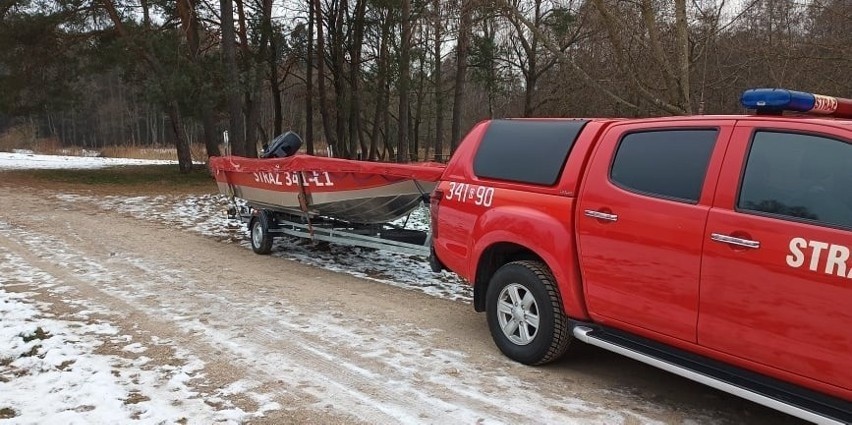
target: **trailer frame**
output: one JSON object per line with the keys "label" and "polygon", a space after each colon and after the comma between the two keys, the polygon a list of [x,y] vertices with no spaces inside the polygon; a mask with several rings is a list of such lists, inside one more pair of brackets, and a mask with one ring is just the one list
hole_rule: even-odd
{"label": "trailer frame", "polygon": [[251,245],[254,252],[263,255],[271,253],[273,239],[282,236],[290,236],[337,244],[383,250],[410,255],[430,256],[431,232],[407,228],[389,223],[369,224],[360,224],[338,220],[330,217],[301,215],[261,208],[249,204],[243,205],[233,204],[228,210],[228,218],[239,219],[248,226]]}

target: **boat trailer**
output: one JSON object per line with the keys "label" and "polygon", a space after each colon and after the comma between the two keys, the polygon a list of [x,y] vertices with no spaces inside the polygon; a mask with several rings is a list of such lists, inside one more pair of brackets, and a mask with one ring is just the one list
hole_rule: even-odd
{"label": "boat trailer", "polygon": [[[364,224],[353,223],[322,216],[305,216],[255,207],[249,204],[243,205],[232,204],[228,210],[228,219],[239,219],[248,226],[252,250],[257,254],[266,255],[271,252],[274,238],[284,235],[338,244],[383,250],[412,255],[428,256],[430,252],[431,232],[405,228],[405,223],[401,226],[390,223]],[[406,225],[410,216],[410,212],[405,219]]]}

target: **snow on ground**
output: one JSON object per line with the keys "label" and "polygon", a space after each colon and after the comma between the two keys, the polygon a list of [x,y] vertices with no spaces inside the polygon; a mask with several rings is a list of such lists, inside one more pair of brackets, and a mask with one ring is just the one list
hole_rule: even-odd
{"label": "snow on ground", "polygon": [[[569,395],[548,397],[532,404],[524,402],[535,397],[534,390],[510,375],[471,368],[461,352],[424,347],[396,336],[431,331],[414,329],[410,325],[368,324],[381,330],[364,334],[352,329],[350,320],[325,310],[294,312],[278,301],[226,289],[216,293],[184,272],[122,254],[100,263],[57,240],[0,222],[0,234],[24,246],[47,262],[73,270],[79,282],[167,319],[178,329],[228,353],[228,357],[264,376],[281,376],[286,382],[307,382],[319,399],[317,409],[330,404],[363,420],[393,417],[395,422],[413,423],[437,411],[462,423],[501,422],[485,413],[497,407],[519,417],[533,417],[544,423],[654,423],[649,418],[582,401]],[[57,316],[46,302],[27,290],[34,287],[69,300],[87,299],[73,294],[81,289],[0,247],[0,379],[0,418],[12,416],[15,423],[234,423],[262,416],[268,410],[281,408],[268,393],[254,392],[258,383],[249,376],[208,392],[197,392],[191,383],[205,382],[205,362],[169,340],[131,335],[131,331],[118,328],[107,319],[123,313],[94,301],[76,301],[73,311]],[[272,255],[468,303],[472,296],[468,286],[449,273],[433,274],[423,257],[335,245],[315,244],[305,239],[279,238]],[[250,250],[244,224],[226,218],[227,200],[219,194],[97,197],[77,194],[56,194],[59,209],[82,203],[174,227],[177,231],[193,232]],[[43,159],[41,155],[0,153],[0,168],[86,168],[115,165],[101,158]],[[343,364],[331,357],[316,369],[304,369],[282,353],[280,346],[287,346],[296,356],[322,358],[328,354],[313,346],[352,351],[355,359],[381,358],[387,367],[380,376],[357,363]],[[158,365],[145,355],[164,345],[173,351],[178,364]],[[226,401],[230,394],[246,394],[259,406],[249,413]],[[428,210],[420,208],[409,217],[408,228],[428,229]],[[266,329],[271,323],[287,332],[264,332],[262,346],[248,335],[245,329]],[[358,389],[376,381],[386,382],[379,394],[365,393]],[[422,389],[428,385],[441,387],[448,393],[439,398]],[[453,398],[468,400],[481,410],[446,403]],[[108,354],[99,349],[106,343],[118,346],[118,354]],[[565,411],[580,412],[579,418],[566,418]],[[339,375],[354,383],[342,386]],[[491,386],[486,396],[480,388]],[[134,160],[130,163],[163,163]]]}
{"label": "snow on ground", "polygon": [[[419,290],[431,295],[452,299],[469,301],[473,298],[471,288],[450,272],[435,273],[431,271],[425,257],[408,255],[379,250],[331,244],[318,244],[306,239],[285,237],[276,239],[273,255],[332,270],[342,272],[396,286]],[[72,203],[82,202],[96,205],[102,209],[120,212],[141,219],[158,222],[232,243],[237,243],[250,250],[246,226],[238,220],[229,220],[226,215],[227,200],[224,196],[216,194],[179,196],[172,195],[127,197],[123,196],[110,196],[100,197],[72,194],[59,194],[55,197],[61,203]],[[427,230],[429,225],[428,209],[424,207],[415,210],[408,219],[399,219],[396,224],[419,230]]]}
{"label": "snow on ground", "polygon": [[5,169],[91,169],[108,167],[112,166],[139,165],[176,164],[176,161],[130,159],[124,158],[108,158],[88,156],[71,156],[35,154],[30,151],[20,150],[12,153],[4,152],[0,152],[0,170]]}
{"label": "snow on ground", "polygon": [[[454,275],[447,272],[436,274],[431,271],[425,258],[369,249],[338,245],[316,244],[308,240],[293,238],[281,238],[276,241],[273,255],[393,285],[420,290],[426,293],[451,299],[470,300],[472,296],[470,288]],[[129,197],[117,196],[97,197],[66,194],[56,196],[62,202],[85,202],[97,205],[106,210],[113,210],[128,214],[136,218],[155,221],[241,245],[249,249],[246,226],[237,220],[228,220],[225,213],[227,201],[224,196],[216,194],[193,196],[147,196]],[[0,169],[88,169],[122,165],[173,164],[177,162],[133,159],[45,155],[34,154],[29,151],[17,151],[13,153],[0,152]],[[427,207],[414,211],[408,219],[399,219],[396,224],[419,230],[428,230],[429,220]]]}
{"label": "snow on ground", "polygon": [[[151,367],[145,353],[150,345],[159,345],[160,341],[136,341],[105,321],[93,321],[90,316],[111,313],[102,306],[84,304],[79,312],[60,318],[50,317],[47,304],[30,299],[31,293],[6,291],[16,286],[34,285],[58,294],[74,290],[58,283],[57,279],[11,253],[0,250],[0,363],[0,397],[6,406],[14,406],[15,423],[39,423],[47,418],[58,423],[123,423],[132,420],[139,423],[169,423],[189,419],[190,423],[239,422],[278,406],[268,403],[256,412],[248,413],[227,404],[221,407],[226,395],[237,392],[244,393],[254,384],[240,381],[213,394],[197,394],[188,389],[186,381],[203,378],[203,362],[185,353],[178,356],[184,363],[178,366]],[[280,238],[276,242],[273,255],[451,299],[470,300],[470,289],[449,273],[433,274],[424,258],[361,248],[314,243],[299,238]],[[60,206],[83,203],[207,236],[250,249],[245,224],[226,217],[227,198],[213,193],[204,195],[118,196],[99,197],[73,194],[54,194]],[[74,157],[0,152],[0,169],[100,168],[115,165],[160,164],[169,162],[88,157]],[[389,353],[386,341],[365,342],[363,336],[353,335],[334,317],[325,317],[315,323],[325,323],[324,330],[330,344],[348,341],[365,352],[365,359],[373,356],[396,357],[392,362],[402,369],[415,367],[412,359],[422,358],[419,347],[397,347]],[[115,288],[114,282],[126,282],[130,279],[104,275],[104,267],[89,264],[52,240],[42,246],[65,264],[81,261],[75,267],[88,280]],[[205,333],[214,343],[241,349],[246,357],[255,357],[245,343],[234,346],[235,333],[206,327],[202,330],[194,319],[180,326],[188,330]],[[428,209],[420,208],[396,224],[419,230],[428,230]],[[121,350],[137,357],[133,359],[96,353],[104,339],[122,344]],[[0,223],[0,233],[23,242],[34,236],[17,233],[4,223]],[[457,362],[458,353],[432,353],[438,367],[444,367],[447,355]],[[259,307],[277,318],[284,313],[276,306]],[[164,270],[124,258],[138,267],[156,270],[161,276]],[[133,298],[147,293],[152,296],[158,292],[135,288]],[[170,310],[168,314],[176,318],[185,317],[187,312]],[[280,369],[279,363],[268,365],[270,372]],[[261,402],[269,395],[253,394]],[[341,394],[341,400],[353,396]],[[328,388],[332,393],[343,389]]]}
{"label": "snow on ground", "polygon": [[[16,288],[37,287],[55,294],[64,294],[74,289],[59,283],[55,277],[33,266],[9,251],[0,248],[0,386],[0,418],[11,416],[16,424],[62,423],[66,424],[135,422],[140,424],[237,422],[252,416],[234,407],[217,410],[209,404],[210,400],[219,400],[219,393],[203,398],[186,385],[190,379],[202,379],[203,362],[176,349],[175,357],[183,363],[176,365],[151,366],[147,357],[128,358],[97,353],[105,340],[124,347],[125,351],[140,354],[147,350],[146,345],[125,334],[106,321],[91,319],[93,315],[115,314],[100,306],[93,305],[79,306],[83,309],[60,318],[46,312],[50,303],[34,301],[32,292],[16,292]],[[4,223],[0,223],[0,232],[7,234],[11,229]]]}
{"label": "snow on ground", "polygon": [[[237,422],[264,415],[269,410],[282,408],[269,393],[254,392],[257,382],[250,375],[208,394],[189,390],[189,382],[204,379],[204,362],[185,352],[179,355],[181,365],[150,367],[144,348],[163,343],[177,350],[171,341],[137,340],[94,316],[122,314],[86,301],[72,317],[53,318],[42,312],[47,308],[28,298],[28,293],[7,293],[9,287],[35,285],[74,301],[85,298],[73,294],[86,284],[166,320],[181,331],[225,352],[225,356],[259,376],[275,376],[282,381],[297,383],[317,399],[313,406],[320,410],[330,405],[366,422],[417,423],[428,417],[442,423],[450,418],[457,423],[504,423],[500,415],[536,418],[538,422],[572,424],[655,423],[651,418],[580,400],[569,394],[549,395],[533,404],[524,403],[538,394],[524,382],[499,370],[483,370],[471,366],[463,352],[426,347],[405,337],[430,336],[431,330],[414,328],[409,324],[364,322],[374,333],[352,325],[352,319],[323,308],[302,312],[279,300],[226,288],[211,293],[207,283],[195,279],[192,273],[122,252],[100,261],[48,235],[0,223],[0,236],[14,240],[50,264],[61,264],[73,273],[77,282],[62,281],[0,247],[0,312],[4,313],[0,345],[12,347],[0,352],[0,359],[11,359],[9,366],[0,366],[0,400],[16,408],[16,423],[90,423],[126,423],[135,418],[141,423],[175,423],[187,416],[190,423]],[[138,354],[135,360],[95,354],[99,338],[117,343],[123,351]],[[248,394],[259,407],[248,413],[226,403],[229,394]],[[372,359],[382,359],[382,373],[360,363],[369,364]],[[330,353],[353,352],[346,363]],[[313,366],[300,360],[307,357],[320,361]],[[31,335],[50,338],[23,341]],[[14,319],[7,323],[5,311]]]}

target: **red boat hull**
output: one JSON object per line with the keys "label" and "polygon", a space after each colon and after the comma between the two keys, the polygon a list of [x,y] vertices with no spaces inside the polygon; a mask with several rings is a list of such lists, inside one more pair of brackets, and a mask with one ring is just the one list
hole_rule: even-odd
{"label": "red boat hull", "polygon": [[300,155],[277,159],[254,159],[238,157],[215,157],[210,160],[210,169],[216,180],[221,193],[244,199],[253,207],[295,214],[318,215],[355,223],[385,223],[405,215],[418,206],[434,188],[444,169],[444,165],[432,163],[400,164],[379,163]]}

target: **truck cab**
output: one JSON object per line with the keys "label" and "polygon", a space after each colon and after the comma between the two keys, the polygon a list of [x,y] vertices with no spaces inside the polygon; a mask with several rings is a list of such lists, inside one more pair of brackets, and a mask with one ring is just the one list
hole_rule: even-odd
{"label": "truck cab", "polygon": [[[474,285],[474,308],[485,313],[496,345],[511,359],[537,365],[558,359],[577,339],[619,353],[820,424],[852,422],[852,369],[848,364],[852,347],[852,147],[852,119],[852,101],[786,90],[760,89],[744,94],[743,105],[759,110],[757,115],[675,117],[646,119],[504,120],[485,122],[474,128],[454,155],[432,197],[434,265],[454,271]],[[786,109],[805,113],[804,107],[823,116],[782,115]]]}

